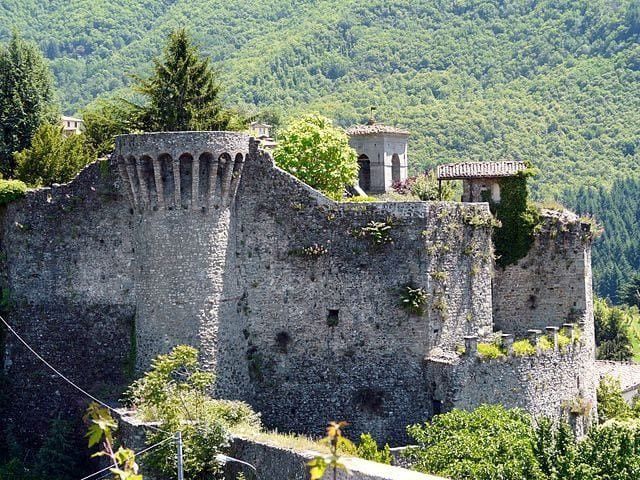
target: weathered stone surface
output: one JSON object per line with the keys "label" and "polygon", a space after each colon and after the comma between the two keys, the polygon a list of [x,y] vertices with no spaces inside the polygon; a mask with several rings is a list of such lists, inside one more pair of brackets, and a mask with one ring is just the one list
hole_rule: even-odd
{"label": "weathered stone surface", "polygon": [[[110,166],[114,175],[101,175],[97,165],[90,166],[68,185],[32,192],[1,213],[2,249],[5,258],[3,282],[16,300],[6,316],[43,353],[83,386],[122,383],[122,366],[129,353],[132,332],[137,342],[136,368],[143,371],[155,355],[168,352],[175,344],[188,343],[200,347],[202,364],[217,375],[215,394],[247,401],[260,411],[267,426],[321,435],[328,420],[347,419],[354,435],[367,430],[381,440],[403,443],[406,424],[423,421],[444,406],[502,400],[547,413],[541,405],[552,397],[555,406],[581,392],[592,399],[593,336],[589,246],[577,230],[552,239],[545,231],[528,257],[493,278],[493,260],[488,205],[439,202],[336,204],[273,165],[272,159],[244,135],[216,131],[120,136]],[[470,334],[486,340],[495,329],[519,335],[528,329],[563,325],[570,313],[584,322],[585,344],[580,357],[558,356],[550,370],[561,371],[547,383],[529,380],[526,371],[537,374],[543,367],[492,363],[457,370],[427,362],[424,357],[459,360],[456,350]],[[7,339],[4,368],[13,383],[13,413],[23,401],[37,402],[23,380],[38,370],[32,358],[11,339]],[[401,307],[407,285],[428,295],[420,316]],[[461,390],[459,379],[476,376],[475,389]],[[572,385],[560,389],[553,382],[570,380]],[[538,299],[534,310],[526,303],[532,294]],[[505,383],[490,381],[492,368]],[[524,398],[509,392],[518,386]],[[545,391],[530,395],[531,387]],[[135,331],[128,326],[135,316]]]}

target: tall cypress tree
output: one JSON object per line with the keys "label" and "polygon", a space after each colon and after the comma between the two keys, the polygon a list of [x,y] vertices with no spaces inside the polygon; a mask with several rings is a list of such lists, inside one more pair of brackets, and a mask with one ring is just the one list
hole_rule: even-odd
{"label": "tall cypress tree", "polygon": [[15,165],[13,153],[28,147],[35,132],[44,121],[54,121],[56,112],[53,106],[54,91],[52,74],[42,54],[35,44],[24,40],[14,33],[8,46],[0,46],[0,174],[11,178]]}
{"label": "tall cypress tree", "polygon": [[225,130],[242,127],[243,121],[233,112],[224,108],[220,97],[221,89],[217,73],[210,66],[207,58],[202,58],[184,28],[175,31],[169,36],[168,43],[163,52],[163,58],[154,60],[153,74],[150,78],[139,81],[136,90],[148,99],[148,104],[140,107],[141,122],[145,130],[170,131],[197,130]]}

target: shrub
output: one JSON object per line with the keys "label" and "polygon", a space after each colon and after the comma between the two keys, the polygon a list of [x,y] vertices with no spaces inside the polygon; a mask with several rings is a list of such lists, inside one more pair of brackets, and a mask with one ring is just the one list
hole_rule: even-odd
{"label": "shrub", "polygon": [[26,184],[21,181],[17,180],[4,180],[0,179],[0,205],[6,204],[16,200],[24,196],[26,192],[27,188]]}
{"label": "shrub", "polygon": [[357,455],[363,459],[390,465],[392,461],[389,445],[385,444],[383,448],[379,450],[377,443],[371,434],[367,433],[360,434],[360,442],[357,448]]}
{"label": "shrub", "polygon": [[565,334],[565,333],[562,329],[558,334],[558,345],[560,349],[565,350],[572,342],[571,338]]}
{"label": "shrub", "polygon": [[[431,171],[415,176],[409,177],[403,181],[397,181],[393,183],[392,188],[398,194],[409,196],[414,196],[423,201],[449,200],[453,197],[454,191],[453,186],[448,182],[442,182],[440,190],[435,171]],[[440,191],[443,196],[440,197]]]}
{"label": "shrub", "polygon": [[555,347],[554,346],[552,342],[549,338],[548,336],[544,335],[539,338],[538,343],[538,347],[542,350],[551,350]]}
{"label": "shrub", "polygon": [[401,306],[412,314],[419,315],[424,315],[424,308],[428,300],[429,294],[422,288],[415,288],[407,284],[400,292],[401,298]]}
{"label": "shrub", "polygon": [[536,349],[534,345],[527,339],[516,341],[513,344],[513,351],[515,355],[520,356],[531,356],[536,354]]}
{"label": "shrub", "polygon": [[601,423],[611,419],[625,419],[633,416],[633,411],[623,398],[620,381],[616,378],[607,375],[601,379],[597,389],[597,398],[599,419]]}
{"label": "shrub", "polygon": [[[177,346],[169,354],[156,357],[152,362],[150,371],[130,386],[126,394],[128,402],[136,407],[138,412],[143,419],[149,421],[160,421],[163,431],[182,431],[185,456],[185,478],[208,478],[219,473],[220,468],[215,459],[216,455],[228,447],[230,438],[229,429],[239,425],[245,425],[257,429],[260,425],[259,416],[253,412],[249,406],[241,402],[213,399],[206,394],[214,379],[212,374],[201,370],[197,361],[198,353],[195,348],[188,346]],[[177,467],[173,444],[168,443],[148,453],[147,464],[167,477],[175,477]],[[147,439],[148,443],[157,443],[167,436],[161,432],[150,432]]]}
{"label": "shrub", "polygon": [[544,478],[533,452],[534,435],[530,416],[522,410],[515,409],[510,410],[498,405],[482,405],[471,412],[458,410],[435,416],[431,421],[423,424],[409,426],[407,430],[409,435],[418,446],[407,450],[406,454],[415,464],[415,470],[458,480],[540,480]]}
{"label": "shrub", "polygon": [[479,356],[485,359],[490,359],[501,358],[505,356],[501,349],[496,344],[492,343],[478,343],[477,349]]}
{"label": "shrub", "polygon": [[89,149],[82,134],[65,137],[57,125],[44,124],[38,128],[32,139],[30,147],[15,154],[16,168],[16,177],[32,186],[45,186],[54,183],[64,183],[72,180],[83,167],[96,159],[94,154]]}

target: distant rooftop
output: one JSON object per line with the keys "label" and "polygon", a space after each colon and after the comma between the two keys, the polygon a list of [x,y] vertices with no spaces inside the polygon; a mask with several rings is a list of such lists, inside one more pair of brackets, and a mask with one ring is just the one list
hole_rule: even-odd
{"label": "distant rooftop", "polygon": [[363,125],[358,125],[351,127],[346,130],[346,134],[350,136],[359,135],[384,134],[409,135],[409,131],[404,129],[385,125],[377,122],[373,118]]}
{"label": "distant rooftop", "polygon": [[500,162],[472,162],[447,164],[438,166],[437,173],[438,180],[451,180],[475,178],[487,178],[506,177],[513,176],[522,171],[527,169],[526,163],[521,161],[504,161]]}
{"label": "distant rooftop", "polygon": [[61,118],[62,121],[72,121],[81,122],[84,121],[80,118],[69,116],[62,115]]}

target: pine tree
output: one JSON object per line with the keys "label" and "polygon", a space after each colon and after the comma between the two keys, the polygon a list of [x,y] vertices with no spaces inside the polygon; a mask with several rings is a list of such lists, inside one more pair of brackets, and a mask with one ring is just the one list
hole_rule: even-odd
{"label": "pine tree", "polygon": [[202,58],[184,28],[175,31],[169,36],[168,43],[164,50],[162,59],[154,59],[153,75],[147,79],[141,79],[135,90],[148,99],[148,104],[140,107],[140,119],[144,130],[161,131],[208,130],[225,130],[244,127],[243,122],[235,113],[224,108],[221,98],[221,87],[217,73],[210,66],[207,58]]}
{"label": "pine tree", "polygon": [[44,58],[34,43],[24,41],[15,32],[7,46],[0,46],[0,174],[11,177],[15,167],[13,153],[29,146],[31,139],[40,125],[47,120],[54,121],[56,112],[53,106],[54,91],[52,75]]}

